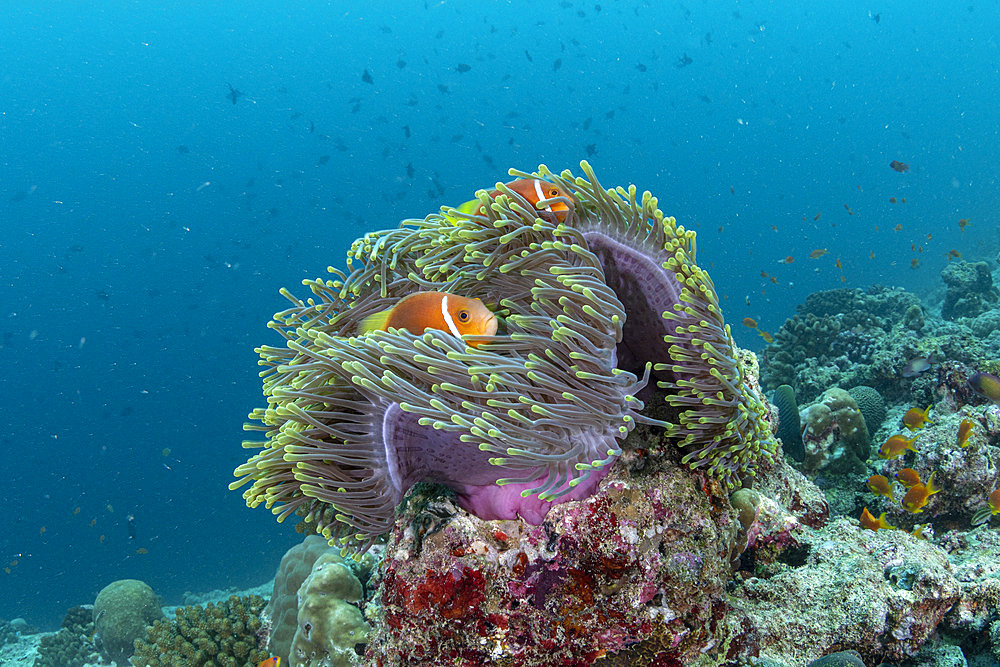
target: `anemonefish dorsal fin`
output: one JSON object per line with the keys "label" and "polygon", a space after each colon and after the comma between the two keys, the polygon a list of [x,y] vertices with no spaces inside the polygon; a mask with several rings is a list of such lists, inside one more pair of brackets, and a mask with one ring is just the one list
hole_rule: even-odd
{"label": "anemonefish dorsal fin", "polygon": [[358,334],[364,334],[379,330],[385,330],[387,323],[392,312],[391,308],[370,315],[362,319],[359,325]]}

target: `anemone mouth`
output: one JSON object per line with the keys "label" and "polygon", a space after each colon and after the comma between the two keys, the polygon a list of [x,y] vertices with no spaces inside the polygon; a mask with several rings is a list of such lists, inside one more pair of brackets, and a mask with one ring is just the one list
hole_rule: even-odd
{"label": "anemone mouth", "polygon": [[[617,345],[618,367],[640,377],[647,362],[658,360],[663,356],[664,337],[670,333],[662,314],[674,311],[674,306],[680,303],[680,287],[675,278],[662,270],[664,251],[651,248],[638,249],[603,232],[589,231],[584,233],[589,248],[597,257],[603,269],[606,283],[615,293],[627,314],[621,341]],[[672,377],[663,367],[655,371],[656,376],[667,381]]]}
{"label": "anemone mouth", "polygon": [[715,288],[706,272],[696,265],[695,233],[684,229],[658,209],[656,198],[646,191],[640,195],[636,187],[603,189],[586,161],[580,164],[587,178],[573,177],[569,170],[557,175],[540,166],[538,173],[566,187],[578,202],[573,221],[603,269],[605,282],[614,291],[627,315],[616,350],[620,368],[636,373],[645,363],[652,363],[658,389],[665,391],[667,435],[683,453],[681,461],[693,469],[700,469],[732,488],[740,486],[745,476],[752,476],[755,460],[772,456],[776,445],[765,418],[769,410],[761,397],[747,383],[730,331],[723,319]]}

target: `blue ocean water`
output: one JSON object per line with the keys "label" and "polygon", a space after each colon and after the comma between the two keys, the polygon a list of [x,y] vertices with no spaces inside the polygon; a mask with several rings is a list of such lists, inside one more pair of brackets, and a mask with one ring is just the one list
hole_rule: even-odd
{"label": "blue ocean water", "polygon": [[[0,618],[23,617],[39,627],[55,627],[69,606],[90,602],[109,581],[129,577],[145,580],[170,603],[186,592],[258,584],[272,576],[281,554],[300,537],[261,508],[251,512],[227,485],[248,453],[239,447],[246,413],[262,402],[254,345],[279,341],[264,323],[287,302],[276,292],[338,265],[354,237],[470,199],[476,190],[506,179],[506,168],[572,168],[588,158],[605,186],[633,183],[658,195],[663,210],[698,232],[699,261],[710,270],[739,343],[760,350],[761,339],[738,323],[748,315],[773,332],[813,290],[881,283],[923,292],[936,288],[950,249],[974,259],[996,251],[1000,152],[996,110],[1000,105],[1000,2],[856,2],[452,2],[420,3],[335,2],[290,8],[274,3],[5,3],[0,15],[0,405],[4,511],[0,517]],[[893,159],[910,165],[903,174],[890,168]]]}

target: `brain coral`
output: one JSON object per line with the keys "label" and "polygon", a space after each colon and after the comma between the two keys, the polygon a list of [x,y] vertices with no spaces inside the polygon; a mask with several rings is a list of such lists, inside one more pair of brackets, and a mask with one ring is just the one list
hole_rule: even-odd
{"label": "brain coral", "polygon": [[877,390],[865,385],[859,385],[847,390],[857,404],[859,410],[863,416],[870,436],[876,433],[886,418],[887,412],[884,400]]}
{"label": "brain coral", "polygon": [[[540,167],[537,175],[511,171],[517,177],[546,179],[570,193],[566,220],[553,219],[501,183],[495,200],[482,190],[483,214],[462,214],[453,208],[358,238],[348,255],[349,274],[330,268],[337,279],[304,281],[314,295],[303,301],[283,290],[292,307],[275,315],[269,326],[285,336],[285,347],[259,347],[267,406],[250,414],[268,441],[243,443],[262,450],[237,469],[232,489],[252,481],[244,496],[249,506],[265,505],[282,519],[296,512],[327,538],[364,549],[392,526],[396,506],[413,483],[433,480],[455,489],[460,505],[484,519],[516,517],[539,524],[552,503],[590,495],[621,452],[620,443],[639,420],[658,424],[681,450],[684,462],[733,486],[776,446],[764,420],[766,405],[744,382],[711,280],[695,263],[695,235],[664,215],[648,191],[637,198],[636,186],[604,190],[584,162],[585,179]],[[420,334],[394,329],[358,334],[360,321],[421,289],[441,291],[482,299],[505,321],[501,334],[468,341],[436,329]],[[651,369],[665,400],[655,421],[645,416],[637,395],[646,385]]]}
{"label": "brain coral", "polygon": [[164,617],[158,597],[146,583],[132,579],[125,579],[111,582],[99,592],[93,607],[93,619],[104,655],[119,664],[128,664],[128,660],[134,650],[133,642],[145,635],[146,628],[155,621]]}

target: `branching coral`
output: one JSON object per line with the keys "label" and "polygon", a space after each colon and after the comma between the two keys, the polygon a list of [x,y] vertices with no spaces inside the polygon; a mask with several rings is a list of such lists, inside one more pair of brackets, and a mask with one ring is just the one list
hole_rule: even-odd
{"label": "branching coral", "polygon": [[78,606],[69,609],[57,633],[43,637],[40,642],[33,667],[79,667],[100,660],[99,652],[93,641],[95,634],[91,606]]}
{"label": "branching coral", "polygon": [[[571,209],[563,221],[550,216],[501,183],[496,200],[480,190],[483,214],[466,214],[450,209],[357,239],[349,253],[347,274],[331,268],[337,279],[306,281],[314,296],[302,301],[283,291],[293,304],[268,325],[286,338],[285,347],[259,347],[268,406],[250,414],[269,441],[244,443],[263,450],[237,469],[232,489],[253,481],[244,494],[249,506],[265,505],[282,519],[298,512],[326,537],[365,548],[392,525],[394,508],[414,482],[436,481],[454,488],[461,506],[483,518],[516,518],[540,524],[551,503],[588,496],[621,452],[619,443],[639,420],[659,424],[684,452],[684,462],[734,486],[775,446],[764,421],[765,403],[745,385],[711,280],[695,263],[695,235],[664,215],[648,191],[638,198],[636,187],[603,190],[586,163],[581,163],[587,179],[539,168],[539,174],[510,173],[557,183],[572,197],[557,197]],[[393,329],[358,335],[360,321],[420,289],[442,291],[481,299],[505,319],[504,335],[461,339],[443,331],[411,332]],[[664,421],[649,420],[636,396],[646,385],[651,368],[668,404]]]}
{"label": "branching coral", "polygon": [[146,639],[135,640],[135,654],[131,664],[152,667],[180,665],[217,665],[231,667],[242,665],[257,665],[268,657],[267,653],[259,648],[256,635],[262,626],[258,617],[264,606],[264,600],[258,596],[232,597],[226,601],[205,607],[193,606],[178,608],[174,621],[158,620],[146,630]]}

